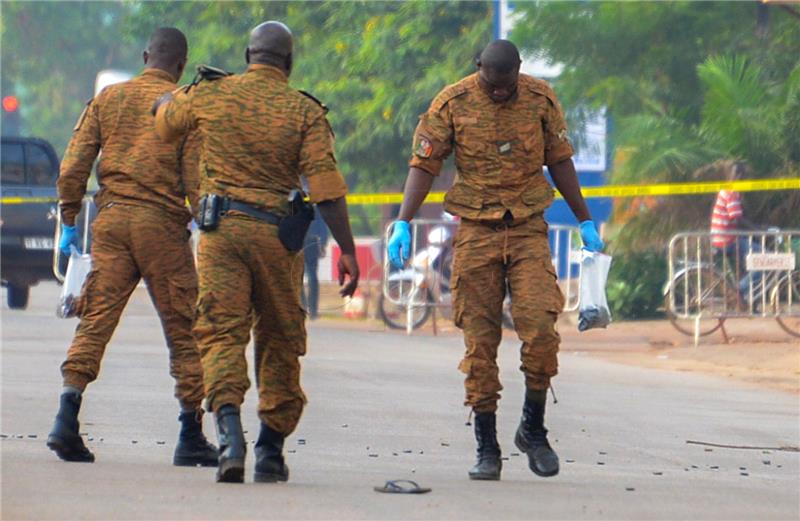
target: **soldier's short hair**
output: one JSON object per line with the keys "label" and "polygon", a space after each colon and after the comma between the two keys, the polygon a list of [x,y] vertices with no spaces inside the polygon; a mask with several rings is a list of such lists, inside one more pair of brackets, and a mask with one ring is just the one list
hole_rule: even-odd
{"label": "soldier's short hair", "polygon": [[495,71],[501,74],[507,74],[513,72],[521,63],[520,55],[516,46],[509,40],[496,40],[488,45],[482,52],[480,56],[480,63],[481,67]]}
{"label": "soldier's short hair", "polygon": [[186,58],[188,51],[188,44],[185,36],[179,29],[172,27],[160,27],[153,32],[148,42],[147,51],[153,58],[171,63],[177,62]]}

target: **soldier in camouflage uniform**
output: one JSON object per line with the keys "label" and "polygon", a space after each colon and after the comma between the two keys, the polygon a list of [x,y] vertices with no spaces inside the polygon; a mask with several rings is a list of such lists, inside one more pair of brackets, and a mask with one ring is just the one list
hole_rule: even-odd
{"label": "soldier in camouflage uniform", "polygon": [[88,103],[77,124],[61,165],[58,187],[63,224],[60,246],[68,256],[70,246],[77,246],[75,219],[80,210],[92,166],[101,149],[102,154],[97,173],[100,189],[94,197],[99,213],[93,224],[92,268],[85,283],[79,312],[81,320],[62,368],[64,389],[58,414],[47,444],[63,460],[93,462],[95,457],[85,446],[79,434],[78,413],[84,388],[97,378],[102,357],[130,295],[143,277],[161,320],[170,355],[170,373],[176,379],[175,394],[182,408],[179,417],[182,426],[173,461],[175,465],[217,465],[217,451],[202,434],[202,403],[204,392],[200,357],[192,334],[193,312],[197,291],[196,273],[188,240],[187,224],[191,217],[184,199],[197,200],[196,137],[181,139],[190,146],[183,148],[162,143],[153,129],[150,109],[156,99],[173,89],[185,66],[187,47],[184,35],[175,28],[161,28],[154,32],[144,53],[145,70],[129,82],[109,86]]}
{"label": "soldier in camouflage uniform", "polygon": [[245,445],[239,410],[250,384],[244,352],[253,329],[260,432],[256,445],[255,482],[287,481],[289,475],[282,453],[284,438],[296,429],[306,398],[300,386],[300,357],[306,353],[306,334],[301,299],[303,268],[302,252],[289,251],[279,239],[277,221],[289,212],[288,194],[301,186],[301,175],[306,178],[311,203],[315,202],[343,252],[339,265],[340,285],[349,274],[350,280],[340,293],[351,296],[357,286],[358,274],[354,244],[347,216],[345,181],[337,169],[333,151],[333,135],[325,115],[327,110],[311,96],[288,87],[292,61],[292,35],[286,26],[278,22],[266,22],[253,29],[246,54],[248,67],[245,73],[203,82],[189,91],[164,97],[156,113],[156,128],[164,140],[171,141],[187,130],[197,129],[203,137],[200,171],[202,197],[222,196],[230,207],[222,216],[216,229],[201,232],[198,255],[199,295],[195,333],[202,356],[208,407],[216,413],[220,448],[217,482],[244,482]]}
{"label": "soldier in camouflage uniform", "polygon": [[602,250],[602,245],[580,191],[562,110],[551,87],[544,81],[519,73],[520,57],[513,43],[499,39],[485,48],[478,62],[478,71],[439,92],[417,126],[403,204],[388,246],[390,258],[397,265],[402,265],[410,249],[408,225],[429,191],[434,176],[439,174],[444,159],[454,150],[458,177],[445,198],[445,210],[462,218],[454,241],[455,255],[452,277],[454,322],[464,333],[466,353],[458,368],[465,374],[466,404],[475,412],[475,433],[478,444],[478,463],[468,472],[471,479],[500,479],[501,453],[496,438],[495,413],[502,388],[498,376],[497,351],[501,338],[502,308],[507,286],[512,296],[512,313],[515,329],[521,341],[521,366],[527,389],[522,419],[514,441],[528,456],[530,469],[539,476],[554,476],[559,469],[557,456],[548,443],[543,421],[546,393],[552,377],[556,375],[559,339],[555,324],[564,303],[552,264],[543,212],[553,201],[553,189],[543,174],[542,165],[547,165],[553,180],[581,224],[582,237],[588,249]]}

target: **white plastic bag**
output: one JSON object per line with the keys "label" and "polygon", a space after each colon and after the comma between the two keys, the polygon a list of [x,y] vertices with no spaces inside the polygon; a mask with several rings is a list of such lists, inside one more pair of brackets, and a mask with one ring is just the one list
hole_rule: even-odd
{"label": "white plastic bag", "polygon": [[584,331],[594,328],[605,328],[611,321],[611,317],[607,302],[606,289],[607,278],[612,259],[610,255],[583,250],[583,257],[581,265],[580,303],[579,310],[578,331]]}
{"label": "white plastic bag", "polygon": [[87,276],[91,269],[91,256],[88,254],[80,254],[76,248],[72,246],[65,278],[56,312],[57,316],[61,318],[69,318],[75,316],[77,299],[80,297],[83,285]]}

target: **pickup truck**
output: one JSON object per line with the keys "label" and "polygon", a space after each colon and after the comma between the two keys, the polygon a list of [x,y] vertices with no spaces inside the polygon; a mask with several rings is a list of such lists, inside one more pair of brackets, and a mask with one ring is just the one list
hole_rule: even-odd
{"label": "pickup truck", "polygon": [[53,246],[57,209],[57,195],[55,183],[59,173],[59,159],[50,143],[42,139],[23,137],[2,137],[2,148],[0,156],[0,185],[2,192],[2,204],[0,208],[0,276],[3,286],[7,287],[8,306],[13,309],[23,309],[27,307],[30,287],[42,280],[56,279],[53,272]]}

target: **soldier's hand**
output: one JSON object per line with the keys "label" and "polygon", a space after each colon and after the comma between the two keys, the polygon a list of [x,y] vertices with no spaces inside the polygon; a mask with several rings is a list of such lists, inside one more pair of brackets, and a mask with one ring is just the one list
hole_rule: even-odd
{"label": "soldier's hand", "polygon": [[153,104],[151,108],[151,115],[155,116],[159,107],[163,104],[167,103],[173,99],[173,93],[169,92],[163,95],[156,100]]}
{"label": "soldier's hand", "polygon": [[603,250],[604,244],[598,233],[594,222],[590,220],[587,220],[580,223],[580,232],[584,247],[586,249],[591,252],[599,252]]}
{"label": "soldier's hand", "polygon": [[[343,297],[349,297],[353,295],[358,286],[359,274],[359,268],[355,256],[352,254],[342,254],[339,259],[337,264],[338,272],[338,281],[340,286],[342,286],[339,293]],[[345,278],[346,274],[349,278],[349,281],[345,285]]]}
{"label": "soldier's hand", "polygon": [[408,222],[401,220],[397,220],[392,225],[392,234],[387,244],[388,256],[392,264],[397,268],[402,268],[408,258],[410,253],[411,239]]}
{"label": "soldier's hand", "polygon": [[79,240],[75,226],[70,226],[63,223],[61,225],[61,231],[59,243],[59,249],[61,250],[62,254],[68,257],[71,253],[71,247],[74,247],[80,254],[79,244]]}

